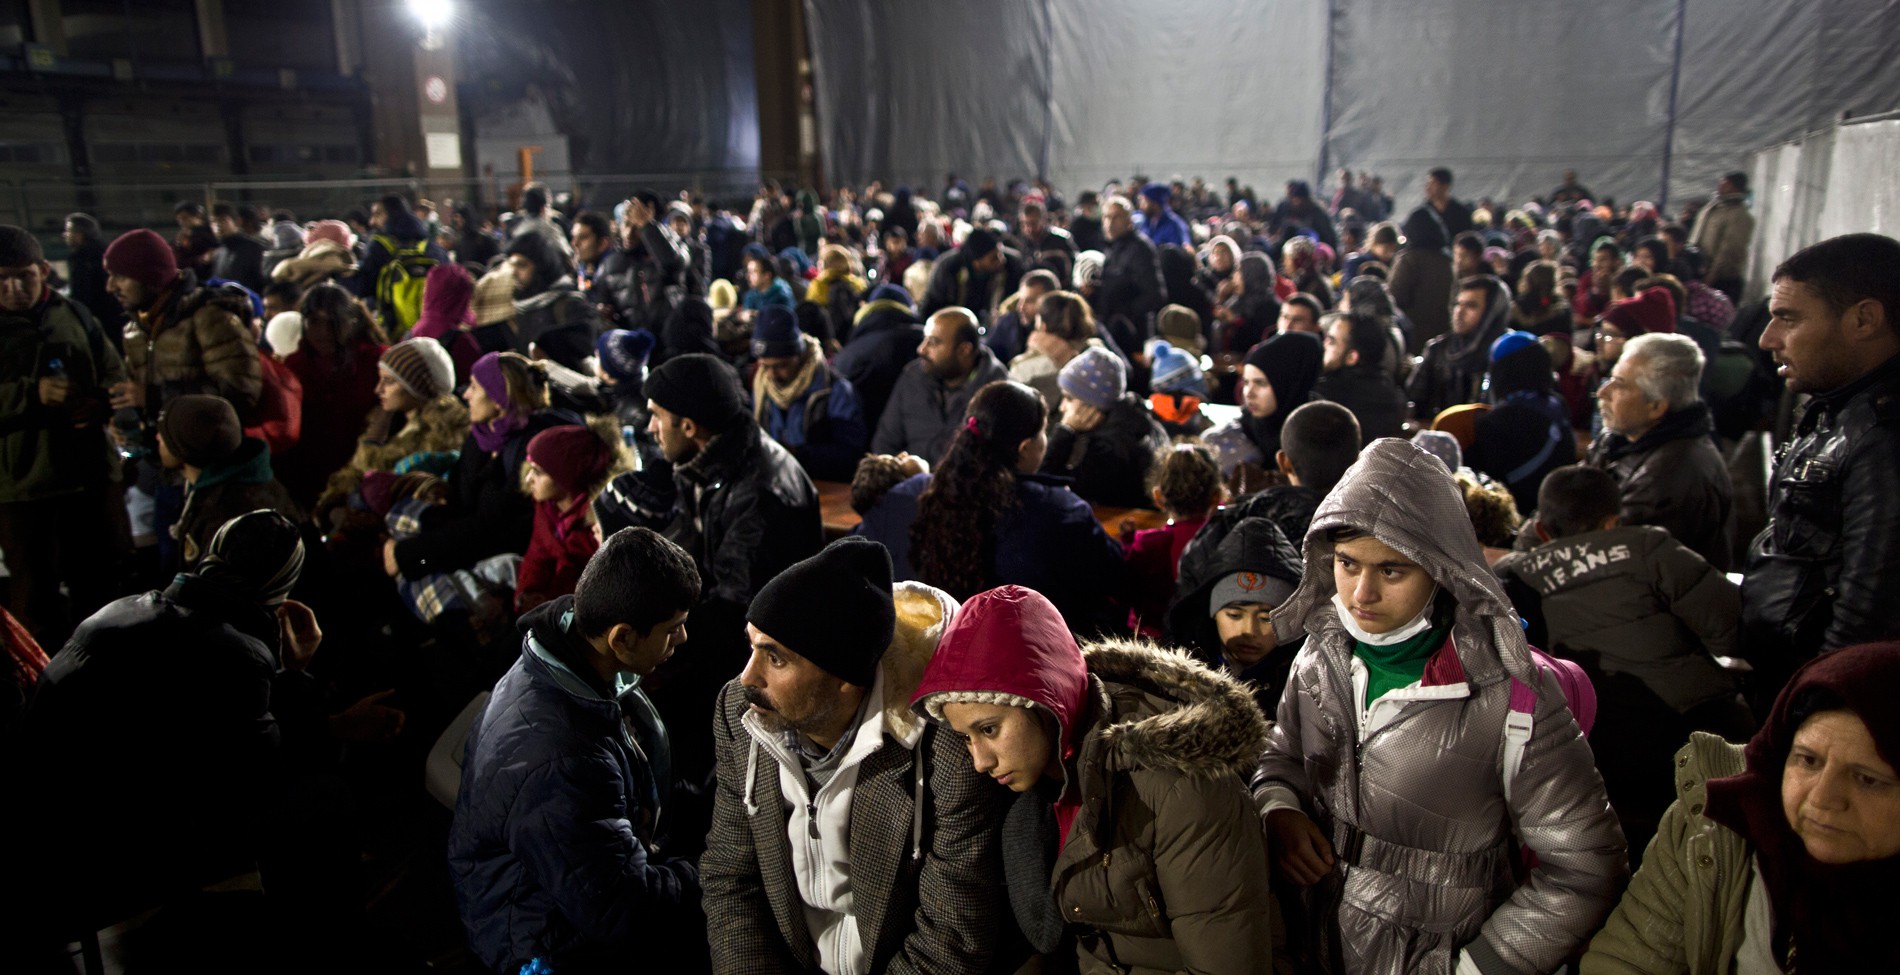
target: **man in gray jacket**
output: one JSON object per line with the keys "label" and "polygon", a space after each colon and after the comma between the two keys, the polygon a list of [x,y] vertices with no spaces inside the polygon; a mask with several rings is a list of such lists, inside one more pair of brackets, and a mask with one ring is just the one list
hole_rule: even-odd
{"label": "man in gray jacket", "polygon": [[714,970],[721,974],[979,973],[988,970],[1004,914],[999,837],[1002,792],[973,770],[957,733],[922,721],[907,706],[957,604],[946,594],[912,582],[893,589],[889,555],[880,543],[847,537],[784,572],[758,592],[747,618],[753,653],[743,673],[722,691],[714,720],[718,772],[713,824],[700,865]]}
{"label": "man in gray jacket", "polygon": [[1717,183],[1715,196],[1697,216],[1689,244],[1702,250],[1709,261],[1705,276],[1710,286],[1724,293],[1733,301],[1739,303],[1755,221],[1747,207],[1748,177],[1745,172],[1736,171],[1724,175]]}
{"label": "man in gray jacket", "polygon": [[935,464],[962,422],[970,399],[984,384],[1008,378],[1007,370],[983,342],[976,316],[968,309],[954,306],[938,311],[929,318],[917,358],[904,368],[897,381],[871,442],[871,453],[884,454],[911,453]]}

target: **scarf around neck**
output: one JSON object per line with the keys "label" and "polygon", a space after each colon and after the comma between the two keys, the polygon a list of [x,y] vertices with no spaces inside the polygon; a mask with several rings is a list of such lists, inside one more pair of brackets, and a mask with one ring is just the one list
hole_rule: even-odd
{"label": "scarf around neck", "polygon": [[789,383],[779,384],[772,379],[768,370],[762,367],[755,372],[754,383],[755,419],[763,420],[767,399],[780,410],[788,410],[804,396],[813,382],[823,358],[816,337],[805,335],[800,339],[804,357],[799,370]]}

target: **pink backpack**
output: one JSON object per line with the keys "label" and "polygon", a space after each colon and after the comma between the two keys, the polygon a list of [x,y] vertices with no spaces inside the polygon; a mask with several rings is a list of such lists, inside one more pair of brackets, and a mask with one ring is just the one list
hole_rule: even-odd
{"label": "pink backpack", "polygon": [[[1587,736],[1592,728],[1597,707],[1596,694],[1588,676],[1577,663],[1549,655],[1531,646],[1530,652],[1538,669],[1551,677],[1561,690],[1580,729]],[[1503,759],[1503,786],[1505,798],[1509,800],[1512,784],[1533,731],[1533,714],[1536,704],[1536,690],[1513,676],[1511,680],[1510,710],[1506,720]]]}

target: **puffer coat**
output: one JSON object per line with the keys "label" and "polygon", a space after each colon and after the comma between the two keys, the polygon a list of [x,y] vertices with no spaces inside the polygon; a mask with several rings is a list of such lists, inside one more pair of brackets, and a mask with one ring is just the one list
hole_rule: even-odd
{"label": "puffer coat", "polygon": [[[1305,945],[1314,970],[1352,973],[1451,972],[1462,954],[1488,973],[1551,972],[1580,947],[1609,910],[1628,870],[1626,848],[1590,751],[1560,689],[1535,666],[1517,618],[1472,533],[1460,493],[1441,463],[1404,440],[1376,440],[1319,507],[1305,541],[1303,582],[1274,618],[1282,643],[1306,634],[1253,784],[1262,815],[1286,808],[1303,809],[1330,838],[1338,859],[1332,874],[1306,891]],[[1419,564],[1457,604],[1450,640],[1429,660],[1421,683],[1391,693],[1405,697],[1394,715],[1390,698],[1369,710],[1359,705],[1367,684],[1350,635],[1335,612],[1330,529],[1348,526],[1364,530]],[[1514,678],[1535,691],[1531,731],[1515,775],[1505,777],[1503,746]],[[1521,884],[1514,876],[1519,844],[1537,860]],[[1383,710],[1389,720],[1360,724]]]}
{"label": "puffer coat", "polygon": [[249,305],[239,292],[216,289],[200,289],[190,272],[182,272],[166,305],[136,317],[125,326],[125,358],[128,375],[146,390],[146,415],[154,424],[165,403],[182,394],[208,394],[223,397],[244,417],[257,402],[262,386],[258,347],[248,328]]}
{"label": "puffer coat", "polygon": [[1243,780],[1264,744],[1266,725],[1245,687],[1179,654],[1134,640],[1118,639],[1090,644],[1083,653],[1089,672],[1088,692],[1077,725],[1082,737],[1076,771],[1083,805],[1056,860],[1052,886],[1061,917],[1079,927],[1080,967],[1083,973],[1266,972],[1273,970],[1272,912],[1262,833],[1247,800]]}
{"label": "puffer coat", "polygon": [[1581,961],[1583,975],[1729,975],[1744,936],[1744,915],[1754,874],[1750,844],[1742,835],[1702,815],[1709,781],[1744,771],[1743,748],[1706,733],[1695,733],[1677,754],[1674,770],[1679,794],[1647,852],[1644,865]]}

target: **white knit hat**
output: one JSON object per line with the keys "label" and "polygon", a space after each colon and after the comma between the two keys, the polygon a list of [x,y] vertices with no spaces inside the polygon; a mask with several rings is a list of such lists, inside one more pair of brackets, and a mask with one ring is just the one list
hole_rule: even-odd
{"label": "white knit hat", "polygon": [[304,329],[303,317],[299,311],[283,311],[272,317],[265,327],[265,337],[273,353],[279,358],[285,358],[298,349]]}
{"label": "white knit hat", "polygon": [[1035,702],[1027,698],[1001,691],[958,690],[937,692],[924,697],[919,703],[934,721],[944,723],[943,708],[946,704],[962,703],[992,704],[1029,709],[1036,709]]}

